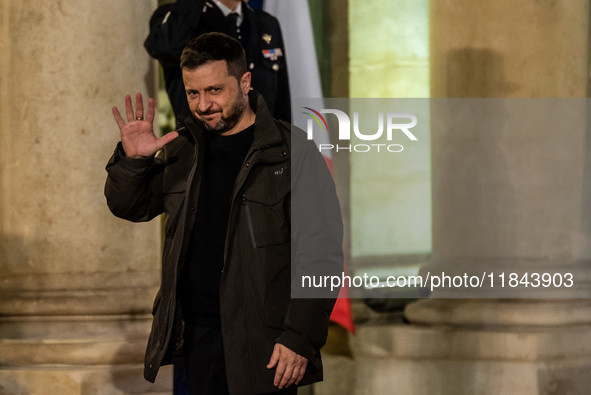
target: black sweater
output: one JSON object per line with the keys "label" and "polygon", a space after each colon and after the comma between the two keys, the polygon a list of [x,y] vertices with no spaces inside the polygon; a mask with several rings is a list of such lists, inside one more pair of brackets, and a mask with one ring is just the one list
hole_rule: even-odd
{"label": "black sweater", "polygon": [[[228,136],[223,136],[210,132],[206,133],[206,139],[201,186],[198,200],[195,224],[191,236],[187,261],[183,268],[180,281],[180,294],[184,321],[190,324],[216,327],[220,327],[219,296],[219,287],[223,262],[224,247],[235,180],[253,140],[254,124],[241,132]],[[196,199],[193,192],[192,199]]]}

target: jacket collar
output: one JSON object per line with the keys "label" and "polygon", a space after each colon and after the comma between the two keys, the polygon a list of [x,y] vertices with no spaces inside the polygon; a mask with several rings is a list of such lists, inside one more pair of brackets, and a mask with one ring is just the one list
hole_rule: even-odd
{"label": "jacket collar", "polygon": [[249,99],[250,105],[256,115],[255,122],[255,134],[253,144],[253,148],[261,148],[267,146],[276,145],[283,142],[283,138],[277,126],[276,121],[272,116],[261,94],[253,90],[251,90],[249,94]]}

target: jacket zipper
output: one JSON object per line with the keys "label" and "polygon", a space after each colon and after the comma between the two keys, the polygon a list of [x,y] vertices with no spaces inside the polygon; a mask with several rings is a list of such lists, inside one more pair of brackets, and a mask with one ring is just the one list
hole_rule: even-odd
{"label": "jacket zipper", "polygon": [[256,248],[256,241],[254,233],[254,228],[253,226],[250,206],[247,202],[245,193],[242,196],[242,205],[246,207],[245,208],[247,220],[248,227],[252,243],[254,248]]}

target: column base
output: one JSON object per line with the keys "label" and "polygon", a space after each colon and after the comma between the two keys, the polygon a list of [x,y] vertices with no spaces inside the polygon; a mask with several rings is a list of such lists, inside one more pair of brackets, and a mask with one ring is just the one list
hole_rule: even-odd
{"label": "column base", "polygon": [[136,364],[132,365],[104,366],[92,366],[86,367],[59,365],[44,365],[10,368],[0,368],[0,394],[43,394],[76,395],[116,395],[131,394],[170,395],[173,390],[173,378],[172,367],[164,367],[160,370],[156,382],[152,384],[143,379],[143,365]]}
{"label": "column base", "polygon": [[0,394],[118,395],[123,394],[171,394],[173,385],[172,367],[161,368],[155,385],[143,379],[143,360],[152,318],[151,314],[137,314],[139,315],[3,317],[0,321]]}
{"label": "column base", "polygon": [[360,328],[353,344],[357,364],[355,395],[388,394],[510,394],[530,395],[546,393],[575,394],[591,394],[591,325],[556,327],[459,327],[447,326],[389,325]]}

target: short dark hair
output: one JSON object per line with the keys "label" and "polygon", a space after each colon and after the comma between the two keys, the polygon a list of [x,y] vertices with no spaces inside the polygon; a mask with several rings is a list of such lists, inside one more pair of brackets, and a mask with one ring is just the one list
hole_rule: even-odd
{"label": "short dark hair", "polygon": [[243,75],[247,72],[246,59],[244,49],[239,41],[223,33],[214,32],[204,34],[192,39],[182,52],[180,63],[181,69],[194,70],[201,66],[214,61],[225,60],[226,62],[228,74],[235,77],[239,82]]}

